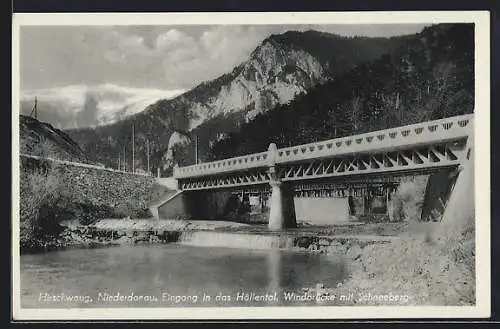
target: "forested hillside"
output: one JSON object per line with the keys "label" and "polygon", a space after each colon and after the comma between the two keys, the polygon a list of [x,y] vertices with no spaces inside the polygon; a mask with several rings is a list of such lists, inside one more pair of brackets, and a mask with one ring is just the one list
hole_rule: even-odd
{"label": "forested hillside", "polygon": [[218,159],[267,150],[269,143],[274,142],[280,147],[284,147],[397,126],[474,112],[474,24],[442,24],[426,28],[415,38],[411,38],[395,52],[387,54],[374,61],[362,63],[334,79],[312,89],[307,94],[303,93],[287,104],[279,105],[273,110],[259,115],[249,122],[242,125],[239,132],[233,132],[213,145],[210,151],[211,159]]}

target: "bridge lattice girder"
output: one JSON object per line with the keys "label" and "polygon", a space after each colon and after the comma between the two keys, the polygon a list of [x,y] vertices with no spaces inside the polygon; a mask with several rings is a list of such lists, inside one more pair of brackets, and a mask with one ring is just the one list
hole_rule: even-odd
{"label": "bridge lattice girder", "polygon": [[379,173],[397,171],[413,171],[424,170],[430,168],[437,169],[441,167],[446,167],[458,165],[465,147],[465,141],[458,141],[456,142],[433,145],[406,150],[401,150],[371,154],[360,154],[312,161],[301,163],[285,164],[281,170],[281,178],[284,181],[299,180],[310,178],[314,178]]}
{"label": "bridge lattice girder", "polygon": [[240,172],[229,175],[205,176],[194,179],[179,180],[179,187],[184,190],[194,190],[220,188],[228,188],[240,186],[248,186],[269,183],[270,179],[269,173],[268,173],[266,168],[262,168],[261,170],[245,171]]}

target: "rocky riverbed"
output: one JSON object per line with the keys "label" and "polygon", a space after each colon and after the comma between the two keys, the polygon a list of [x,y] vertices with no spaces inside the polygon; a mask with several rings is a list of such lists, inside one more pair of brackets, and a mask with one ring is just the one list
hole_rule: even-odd
{"label": "rocky riverbed", "polygon": [[163,243],[176,242],[181,233],[186,231],[207,230],[227,230],[245,226],[248,224],[219,221],[196,221],[174,220],[136,219],[124,218],[122,219],[103,219],[89,225],[81,225],[76,221],[61,222],[60,232],[51,236],[45,236],[39,239],[35,239],[28,245],[21,245],[21,252],[25,253],[42,252],[72,248],[92,248],[126,244],[147,243]]}
{"label": "rocky riverbed", "polygon": [[139,243],[166,243],[177,242],[184,232],[206,231],[253,235],[278,235],[291,239],[293,248],[307,251],[325,253],[329,247],[333,245],[346,246],[354,243],[360,246],[375,243],[386,243],[401,230],[403,226],[372,224],[359,225],[354,223],[330,227],[313,227],[302,224],[296,229],[279,232],[270,232],[265,225],[260,225],[223,221],[204,221],[141,219],[122,218],[124,219],[103,219],[89,225],[81,225],[76,222],[62,222],[60,234],[43,238],[29,246],[23,246],[22,252],[40,252],[72,248],[90,248]]}

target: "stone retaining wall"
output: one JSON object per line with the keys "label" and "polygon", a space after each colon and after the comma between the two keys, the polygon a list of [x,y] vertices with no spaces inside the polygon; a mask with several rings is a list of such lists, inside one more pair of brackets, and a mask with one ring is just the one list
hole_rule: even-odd
{"label": "stone retaining wall", "polygon": [[69,201],[74,201],[75,204],[83,204],[104,209],[100,218],[122,216],[147,216],[146,212],[150,203],[155,196],[156,189],[154,177],[103,169],[90,166],[79,166],[51,161],[50,160],[21,157],[21,189],[30,189],[27,179],[30,174],[41,173],[49,179],[56,180],[58,193]]}

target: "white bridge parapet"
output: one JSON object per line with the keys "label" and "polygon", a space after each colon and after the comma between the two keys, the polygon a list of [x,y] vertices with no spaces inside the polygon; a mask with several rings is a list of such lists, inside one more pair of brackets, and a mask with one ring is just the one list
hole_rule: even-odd
{"label": "white bridge parapet", "polygon": [[251,169],[253,168],[266,167],[269,165],[268,156],[268,152],[262,152],[231,158],[225,159],[217,161],[182,167],[174,167],[174,172],[173,174],[174,178],[183,178],[200,176],[204,176],[217,173],[228,172]]}
{"label": "white bridge parapet", "polygon": [[382,152],[386,152],[403,148],[414,148],[422,145],[426,145],[436,143],[442,143],[455,140],[469,136],[473,123],[473,115],[464,115],[444,119],[426,122],[393,128],[340,138],[279,149],[276,162],[280,163],[295,162],[303,160],[326,158],[334,156],[362,153],[368,154]]}
{"label": "white bridge parapet", "polygon": [[178,179],[203,176],[266,167],[277,164],[291,163],[314,159],[321,159],[356,154],[368,154],[419,147],[431,144],[444,143],[468,137],[473,131],[473,114],[459,116],[398,127],[356,135],[278,149],[275,155],[270,157],[268,152],[263,152],[212,162],[183,167],[174,167],[174,177]]}

